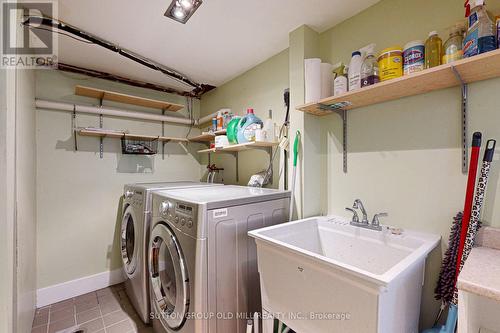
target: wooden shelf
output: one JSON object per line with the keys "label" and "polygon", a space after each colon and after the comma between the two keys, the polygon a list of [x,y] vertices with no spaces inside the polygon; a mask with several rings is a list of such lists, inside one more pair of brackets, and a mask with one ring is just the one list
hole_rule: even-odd
{"label": "wooden shelf", "polygon": [[134,105],[158,109],[175,112],[180,110],[184,108],[183,105],[171,103],[159,100],[145,98],[99,89],[77,85],[75,88],[75,95],[90,97],[102,100],[108,100],[121,103]]}
{"label": "wooden shelf", "polygon": [[198,151],[198,153],[221,153],[236,152],[249,150],[259,148],[270,148],[279,145],[279,142],[272,142],[256,141],[258,142],[253,142],[231,145],[227,146],[223,148],[214,148],[206,149]]}
{"label": "wooden shelf", "polygon": [[340,103],[349,103],[340,109],[349,110],[361,107],[380,103],[405,97],[427,93],[433,91],[461,85],[461,82],[455,73],[456,72],[464,83],[470,83],[498,77],[500,76],[500,50],[496,50],[473,57],[457,61],[451,64],[447,64],[439,66],[416,73],[380,83],[338,96],[325,98],[315,103],[310,103],[303,105],[297,107],[297,110],[320,116],[331,114],[332,110],[324,109],[325,106],[330,106]]}
{"label": "wooden shelf", "polygon": [[121,138],[125,137],[125,138],[141,140],[141,139],[148,140],[155,140],[167,142],[167,141],[178,142],[188,142],[189,140],[185,138],[180,138],[161,136],[153,136],[147,135],[131,134],[123,132],[110,130],[100,129],[79,129],[77,131],[79,135],[84,136],[102,137],[115,138]]}
{"label": "wooden shelf", "polygon": [[203,133],[200,135],[193,137],[189,138],[189,141],[194,142],[200,142],[204,143],[211,142],[215,140],[215,136],[220,135],[225,135],[226,133],[226,129],[221,130],[211,133]]}
{"label": "wooden shelf", "polygon": [[214,141],[215,135],[216,134],[210,133],[206,133],[193,137],[189,138],[189,141],[194,142],[202,142],[204,143]]}

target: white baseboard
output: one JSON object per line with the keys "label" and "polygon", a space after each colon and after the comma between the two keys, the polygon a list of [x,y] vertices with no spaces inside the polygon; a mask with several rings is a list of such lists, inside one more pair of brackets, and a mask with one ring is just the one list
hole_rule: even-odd
{"label": "white baseboard", "polygon": [[124,282],[126,278],[122,268],[116,270],[104,272],[55,285],[43,288],[37,290],[37,300],[36,302],[37,308],[52,304],[64,300],[81,295],[119,283]]}

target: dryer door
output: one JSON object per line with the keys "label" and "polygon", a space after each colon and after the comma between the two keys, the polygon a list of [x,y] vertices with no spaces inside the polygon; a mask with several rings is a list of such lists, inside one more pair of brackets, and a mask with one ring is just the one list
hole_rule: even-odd
{"label": "dryer door", "polygon": [[149,255],[149,266],[151,286],[151,292],[152,304],[156,314],[165,327],[176,330],[184,324],[189,305],[189,282],[188,273],[184,256],[178,240],[171,228],[165,224],[159,223],[153,229],[150,240]]}
{"label": "dryer door", "polygon": [[132,206],[128,206],[125,211],[122,219],[121,228],[121,235],[120,239],[121,245],[121,252],[124,268],[128,275],[132,275],[135,271],[137,266],[138,256],[138,247],[140,243],[137,238],[140,235],[137,223],[138,223]]}

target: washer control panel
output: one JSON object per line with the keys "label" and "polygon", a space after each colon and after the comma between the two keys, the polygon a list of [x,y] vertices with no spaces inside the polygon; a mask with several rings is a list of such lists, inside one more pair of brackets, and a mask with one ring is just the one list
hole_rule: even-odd
{"label": "washer control panel", "polygon": [[141,207],[143,204],[144,197],[143,196],[143,192],[141,191],[136,191],[129,189],[127,189],[124,193],[124,202],[125,202],[137,207]]}
{"label": "washer control panel", "polygon": [[174,226],[187,234],[192,235],[194,238],[196,235],[196,222],[197,214],[196,207],[193,205],[181,202],[177,202],[172,200],[164,199],[159,203],[158,208],[158,214],[163,218],[171,222]]}

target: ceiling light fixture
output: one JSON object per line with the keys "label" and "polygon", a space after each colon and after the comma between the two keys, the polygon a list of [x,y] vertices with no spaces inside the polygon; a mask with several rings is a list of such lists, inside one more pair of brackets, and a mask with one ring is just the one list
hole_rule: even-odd
{"label": "ceiling light fixture", "polygon": [[202,0],[173,0],[164,15],[165,16],[170,18],[178,22],[185,24],[202,3]]}

